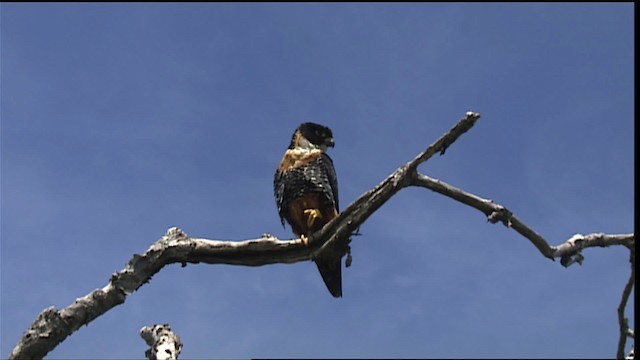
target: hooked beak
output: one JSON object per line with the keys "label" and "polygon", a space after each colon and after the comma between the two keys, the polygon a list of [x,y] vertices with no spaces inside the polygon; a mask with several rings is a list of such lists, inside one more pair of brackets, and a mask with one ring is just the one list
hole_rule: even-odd
{"label": "hooked beak", "polygon": [[333,138],[328,138],[326,139],[325,140],[325,145],[328,147],[334,147],[335,144]]}

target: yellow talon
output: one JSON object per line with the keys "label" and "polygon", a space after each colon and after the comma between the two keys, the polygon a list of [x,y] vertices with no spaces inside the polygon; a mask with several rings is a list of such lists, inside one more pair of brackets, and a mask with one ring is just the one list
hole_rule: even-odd
{"label": "yellow talon", "polygon": [[312,227],[317,217],[318,218],[322,218],[322,216],[319,210],[317,209],[308,209],[304,210],[304,215],[308,215],[307,224],[308,228]]}
{"label": "yellow talon", "polygon": [[305,246],[308,246],[309,242],[309,240],[307,236],[303,234],[302,235],[301,233],[300,238],[302,242]]}

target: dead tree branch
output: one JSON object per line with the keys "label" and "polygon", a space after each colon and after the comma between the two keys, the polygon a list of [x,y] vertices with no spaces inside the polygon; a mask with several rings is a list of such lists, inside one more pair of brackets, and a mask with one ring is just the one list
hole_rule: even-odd
{"label": "dead tree branch", "polygon": [[[617,310],[620,332],[616,359],[621,360],[625,358],[624,352],[626,344],[627,337],[630,337],[634,339],[634,331],[629,327],[628,320],[625,316],[625,311],[627,303],[635,282],[635,252],[633,248],[630,248],[630,253],[631,273],[628,281],[624,288],[622,295],[620,304]],[[630,352],[630,356],[633,357],[634,347],[633,345]]]}
{"label": "dead tree branch", "polygon": [[581,264],[584,258],[581,254],[582,249],[593,247],[606,247],[616,245],[622,245],[630,249],[634,246],[635,234],[609,234],[597,233],[586,235],[576,234],[558,246],[552,246],[540,235],[521,221],[505,207],[492,201],[464,191],[437,179],[432,178],[422,174],[417,173],[411,179],[411,185],[424,187],[453,199],[478,210],[485,214],[489,222],[494,223],[501,222],[506,226],[512,228],[533,243],[542,255],[552,260],[559,257],[563,266],[567,267],[576,262]]}
{"label": "dead tree branch", "polygon": [[255,266],[279,263],[292,263],[311,260],[320,253],[333,252],[342,257],[348,250],[348,238],[379,208],[402,188],[410,186],[421,186],[450,197],[483,212],[492,223],[501,222],[517,231],[531,241],[546,258],[567,257],[572,260],[585,247],[616,245],[634,246],[634,234],[624,235],[593,234],[582,237],[580,242],[573,238],[558,247],[550,246],[547,241],[519,220],[504,207],[493,202],[465,192],[443,182],[418,173],[417,167],[437,153],[444,154],[448,147],[473,126],[480,115],[469,111],[455,126],[411,161],[397,169],[379,184],[361,196],[329,223],[309,238],[309,245],[305,246],[299,239],[281,240],[267,234],[258,239],[242,241],[226,241],[191,238],[177,228],[171,228],[142,255],[135,254],[122,271],[113,274],[105,287],[94,291],[61,310],[51,307],[46,309],[37,317],[10,354],[8,359],[42,358],[72,333],[112,308],[123,303],[126,297],[146,283],[167,264],[180,263],[184,266],[188,263],[198,263]]}
{"label": "dead tree branch", "polygon": [[209,240],[190,238],[178,228],[169,229],[163,237],[152,245],[143,255],[134,255],[123,270],[112,275],[107,285],[101,289],[97,289],[60,311],[52,307],[44,310],[25,333],[11,353],[8,359],[42,358],[72,333],[112,308],[123,303],[126,297],[147,282],[166,265],[174,263],[198,263],[255,266],[278,263],[291,263],[309,260],[325,248],[329,251],[340,251],[342,256],[346,251],[347,244],[334,244],[339,238],[346,239],[374,212],[401,188],[407,185],[408,174],[438,151],[443,153],[457,138],[473,126],[480,115],[469,111],[453,128],[409,163],[399,168],[381,183],[355,201],[337,217],[315,234],[310,237],[308,246],[303,245],[299,239],[283,241],[265,233],[262,238],[240,242]]}
{"label": "dead tree branch", "polygon": [[482,212],[487,216],[489,222],[494,223],[501,222],[506,226],[512,228],[532,242],[544,256],[553,260],[554,258],[554,250],[543,237],[527,226],[515,216],[504,206],[496,204],[492,201],[466,192],[437,179],[434,179],[425,175],[417,173],[411,180],[411,185],[424,187],[433,191],[449,197],[462,203],[477,209]]}
{"label": "dead tree branch", "polygon": [[581,250],[590,247],[606,247],[616,245],[622,245],[633,251],[635,234],[611,234],[596,233],[588,235],[576,234],[559,246],[554,247],[554,257],[561,257],[561,264],[566,267],[576,262],[581,264],[584,258],[581,254]]}
{"label": "dead tree branch", "polygon": [[140,334],[150,348],[145,352],[145,356],[150,360],[176,360],[181,352],[182,344],[179,337],[171,331],[169,324],[162,324],[164,325],[145,326],[140,330]]}

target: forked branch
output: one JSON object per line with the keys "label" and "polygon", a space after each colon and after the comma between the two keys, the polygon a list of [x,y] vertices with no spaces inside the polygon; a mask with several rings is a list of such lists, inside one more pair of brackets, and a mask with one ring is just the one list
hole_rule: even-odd
{"label": "forked branch", "polygon": [[269,234],[264,234],[261,238],[243,241],[226,241],[191,238],[178,228],[171,228],[142,255],[135,254],[123,270],[112,275],[107,285],[101,289],[97,289],[60,311],[52,307],[46,309],[37,317],[10,354],[8,359],[42,358],[72,333],[114,307],[123,303],[128,296],[147,282],[166,265],[177,263],[198,263],[255,266],[279,263],[291,263],[311,260],[321,252],[339,252],[340,257],[346,253],[348,246],[345,242],[372,214],[401,189],[408,186],[421,186],[450,197],[483,212],[492,223],[499,221],[517,231],[531,241],[545,257],[567,259],[567,266],[580,255],[580,251],[586,247],[616,245],[634,246],[634,234],[622,235],[591,234],[579,239],[575,237],[556,247],[552,246],[537,233],[525,225],[504,207],[493,202],[465,192],[443,182],[418,173],[417,167],[437,153],[444,154],[448,147],[473,126],[481,115],[469,111],[455,126],[411,161],[400,167],[379,184],[361,196],[329,223],[310,237],[307,247],[299,239],[280,240]]}

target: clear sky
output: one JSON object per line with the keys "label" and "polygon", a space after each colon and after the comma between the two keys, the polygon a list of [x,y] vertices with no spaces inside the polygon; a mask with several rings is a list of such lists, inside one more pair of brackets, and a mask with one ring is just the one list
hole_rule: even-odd
{"label": "clear sky", "polygon": [[[312,120],[332,128],[337,146],[330,150],[338,175],[343,208],[425,148],[470,110],[483,114],[478,124],[441,155],[420,166],[419,171],[504,205],[553,244],[559,244],[575,233],[629,233],[634,231],[634,48],[632,3],[508,4],[363,3],[233,4],[211,3],[1,4],[1,356],[6,357],[35,317],[48,306],[62,308],[108,282],[109,277],[175,225],[194,237],[223,240],[247,240],[268,232],[286,240],[292,237],[290,228],[281,228],[273,196],[273,174],[296,126]],[[49,354],[49,358],[142,358],[146,346],[137,333],[142,326],[168,322],[184,343],[182,358],[313,357],[547,357],[598,358],[615,356],[618,334],[616,309],[629,274],[628,250],[619,248],[585,250],[585,264],[568,268],[544,258],[528,240],[501,225],[488,224],[482,213],[422,188],[403,189],[364,224],[352,244],[353,264],[343,272],[343,299],[332,299],[312,262],[251,268],[221,265],[169,265],[123,303],[79,330]],[[627,316],[634,318],[632,300]]]}

